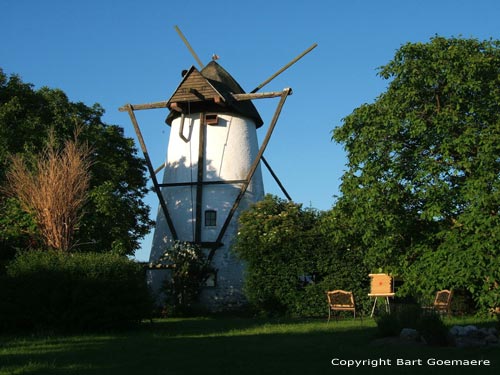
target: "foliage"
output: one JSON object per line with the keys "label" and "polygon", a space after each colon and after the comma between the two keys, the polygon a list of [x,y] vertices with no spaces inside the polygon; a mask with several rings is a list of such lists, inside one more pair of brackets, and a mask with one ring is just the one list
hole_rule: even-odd
{"label": "foliage", "polygon": [[3,211],[0,217],[0,275],[4,272],[4,268],[8,262],[14,258],[17,249],[25,247],[34,248],[41,246],[42,241],[39,237],[36,224],[32,216],[23,211],[18,200],[14,198],[5,198],[1,206]]}
{"label": "foliage", "polygon": [[11,162],[11,167],[7,174],[7,193],[17,198],[23,210],[32,215],[47,247],[62,251],[67,251],[71,249],[75,230],[81,218],[81,208],[87,198],[90,176],[89,171],[91,164],[90,156],[92,150],[85,144],[79,144],[77,130],[75,130],[75,139],[66,141],[62,150],[56,150],[53,136],[49,137],[49,145],[38,155],[34,155],[34,170],[30,170],[25,160],[19,155],[13,155]]}
{"label": "foliage", "polygon": [[165,265],[170,269],[170,273],[165,280],[163,287],[163,291],[166,297],[166,305],[169,315],[187,314],[192,311],[198,299],[202,287],[206,281],[209,273],[212,269],[208,264],[207,260],[205,255],[199,246],[186,242],[175,241],[172,246],[167,249],[159,259],[158,263]]}
{"label": "foliage", "polygon": [[256,203],[252,208],[241,214],[239,221],[239,231],[234,249],[237,255],[246,262],[245,291],[247,297],[257,310],[269,313],[289,313],[295,309],[303,290],[315,278],[312,254],[314,240],[307,237],[307,231],[312,228],[315,217],[315,212],[302,210],[300,205],[282,200],[267,194],[263,201]]}
{"label": "foliage", "polygon": [[122,256],[108,253],[102,254],[96,253],[74,254],[51,251],[31,251],[21,253],[8,265],[7,270],[0,283],[0,331],[12,331],[17,329],[38,330],[77,331],[91,329],[105,329],[119,327],[139,322],[142,319],[150,316],[151,302],[149,291],[146,285],[143,269],[140,265]]}
{"label": "foliage", "polygon": [[[63,91],[45,87],[35,90],[32,84],[25,83],[16,75],[7,77],[0,68],[0,186],[5,186],[5,173],[9,168],[12,155],[19,154],[29,161],[32,156],[40,153],[46,146],[50,129],[54,129],[55,133],[56,146],[61,147],[65,141],[72,138],[75,126],[81,127],[80,141],[89,145],[93,151],[89,195],[75,240],[80,245],[74,250],[83,251],[104,252],[111,251],[118,254],[132,255],[139,246],[139,241],[150,229],[149,209],[142,200],[147,192],[144,160],[137,157],[133,139],[124,137],[123,129],[115,125],[108,125],[102,122],[104,111],[97,103],[90,107],[80,102],[71,102]],[[3,259],[9,257],[15,250],[38,246],[38,236],[28,224],[32,219],[26,218],[5,195],[0,194],[0,207],[2,213],[7,212],[13,216],[0,218],[0,254]]]}
{"label": "foliage", "polygon": [[359,239],[362,228],[356,228],[350,227],[349,222],[345,217],[345,212],[336,206],[321,215],[315,226],[315,239],[322,239],[321,246],[318,246],[315,254],[317,271],[320,276],[320,284],[323,290],[328,290],[341,289],[353,292],[357,308],[365,311],[369,311],[371,304],[370,300],[368,296],[369,290],[369,279],[368,275],[370,272],[364,261],[366,254],[365,248],[359,244]]}
{"label": "foliage", "polygon": [[446,326],[439,315],[435,313],[427,313],[423,312],[420,306],[415,304],[410,304],[406,305],[400,305],[392,309],[391,313],[383,314],[375,318],[377,325],[379,336],[383,337],[392,336],[399,336],[400,332],[405,328],[409,328],[417,330],[426,343],[433,345],[446,345],[448,330]]}
{"label": "foliage", "polygon": [[359,238],[354,244],[365,249],[365,264],[371,269],[383,267],[402,276],[405,281],[403,294],[418,293],[429,295],[442,288],[465,288],[471,292],[476,302],[484,308],[497,306],[500,301],[499,275],[500,227],[499,217],[500,197],[500,115],[500,41],[437,37],[436,36],[427,43],[407,43],[398,50],[393,60],[380,69],[380,76],[389,82],[387,90],[372,104],[364,104],[344,119],[342,125],[334,130],[333,139],[343,144],[348,154],[348,169],[343,176],[338,208],[344,212],[347,226],[358,230]]}
{"label": "foliage", "polygon": [[435,313],[428,313],[422,315],[420,319],[418,320],[416,328],[425,342],[430,345],[439,346],[446,346],[448,343],[448,330],[446,326],[439,315]]}
{"label": "foliage", "polygon": [[344,246],[341,239],[330,233],[335,223],[333,215],[302,208],[300,204],[285,201],[268,194],[263,201],[257,203],[250,209],[240,215],[239,232],[234,248],[235,253],[246,263],[245,292],[248,299],[257,311],[267,314],[285,314],[295,316],[324,316],[327,310],[326,290],[341,289],[353,290],[356,298],[366,295],[363,284],[367,277],[367,270],[360,264],[361,254]]}
{"label": "foliage", "polygon": [[420,306],[416,304],[406,304],[402,305],[397,305],[393,306],[390,313],[385,313],[375,317],[378,329],[378,333],[381,337],[392,336],[398,336],[403,328],[408,328],[417,329],[420,320],[423,314]]}

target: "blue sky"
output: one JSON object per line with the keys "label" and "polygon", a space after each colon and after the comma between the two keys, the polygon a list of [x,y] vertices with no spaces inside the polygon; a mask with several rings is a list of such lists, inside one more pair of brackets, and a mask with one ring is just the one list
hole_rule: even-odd
{"label": "blue sky", "polygon": [[[44,86],[63,89],[71,101],[92,105],[97,102],[105,108],[104,123],[122,125],[127,136],[136,138],[127,114],[117,111],[124,103],[144,103],[168,99],[181,81],[180,71],[197,64],[173,28],[178,25],[204,63],[208,63],[213,53],[220,56],[219,62],[248,92],[311,45],[318,42],[317,48],[260,91],[276,91],[291,86],[293,94],[287,101],[265,155],[294,200],[318,209],[330,209],[339,190],[340,178],[345,168],[345,154],[341,146],[331,141],[331,130],[342,123],[342,119],[362,104],[373,102],[388,84],[376,76],[377,68],[389,62],[402,44],[409,42],[425,42],[435,35],[500,39],[500,0],[430,0],[406,1],[400,0],[244,1],[88,0],[0,0],[0,65],[7,74],[15,73],[37,88]],[[166,113],[163,109],[138,112],[138,117],[153,163],[159,166],[165,158],[169,129],[164,123]],[[278,99],[254,101],[266,124],[258,133],[262,140]],[[139,260],[147,260],[152,236],[148,235],[136,255]],[[266,192],[283,196],[269,174],[264,173]],[[157,207],[156,197],[152,193],[147,199],[155,218]]]}

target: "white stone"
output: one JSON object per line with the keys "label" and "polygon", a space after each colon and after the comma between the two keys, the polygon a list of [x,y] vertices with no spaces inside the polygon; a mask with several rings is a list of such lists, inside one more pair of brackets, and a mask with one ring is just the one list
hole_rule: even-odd
{"label": "white stone", "polygon": [[498,331],[495,327],[491,327],[488,329],[488,333],[492,335],[498,336]]}
{"label": "white stone", "polygon": [[456,325],[450,329],[450,334],[454,336],[463,336],[465,335],[465,331],[464,327]]}
{"label": "white stone", "polygon": [[492,334],[488,334],[484,339],[486,343],[490,344],[491,343],[497,343],[499,340],[497,336]]}
{"label": "white stone", "polygon": [[467,325],[469,326],[465,326],[464,329],[465,335],[469,335],[472,332],[474,332],[478,330],[478,328],[476,326],[472,325]]}
{"label": "white stone", "polygon": [[400,333],[399,337],[402,339],[409,341],[416,341],[418,340],[420,336],[417,330],[415,329],[407,328],[403,328]]}

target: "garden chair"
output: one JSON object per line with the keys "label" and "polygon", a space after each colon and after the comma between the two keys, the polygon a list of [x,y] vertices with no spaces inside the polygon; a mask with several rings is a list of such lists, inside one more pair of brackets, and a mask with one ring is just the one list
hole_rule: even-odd
{"label": "garden chair", "polygon": [[441,290],[436,293],[435,299],[433,305],[424,309],[429,310],[436,312],[440,314],[446,313],[448,316],[451,315],[451,306],[453,291],[445,289],[446,290]]}
{"label": "garden chair", "polygon": [[433,305],[434,310],[438,312],[439,313],[446,313],[447,315],[451,315],[451,304],[452,300],[453,292],[452,290],[441,290],[436,293],[436,296]]}
{"label": "garden chair", "polygon": [[354,315],[354,318],[356,318],[356,307],[354,299],[353,293],[349,291],[339,290],[327,291],[328,309],[329,313],[328,318],[328,323],[331,318],[332,312],[337,311],[352,311]]}

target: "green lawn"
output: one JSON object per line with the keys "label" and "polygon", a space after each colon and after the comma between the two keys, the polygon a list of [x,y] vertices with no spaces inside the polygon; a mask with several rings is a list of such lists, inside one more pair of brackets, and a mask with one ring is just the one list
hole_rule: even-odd
{"label": "green lawn", "polygon": [[[397,374],[500,374],[500,348],[474,349],[440,348],[391,344],[373,345],[376,332],[375,324],[372,319],[356,320],[333,321],[328,324],[324,320],[306,321],[267,321],[252,319],[226,318],[194,318],[190,319],[170,319],[158,320],[153,323],[146,322],[137,329],[109,334],[93,334],[69,336],[34,336],[12,337],[0,336],[0,374],[163,374],[234,374],[238,375],[289,374]],[[491,361],[491,365],[478,367],[452,366],[430,366],[425,363],[428,358],[435,358],[439,360],[458,359],[478,360],[483,359]],[[344,360],[392,360],[391,366],[348,368],[344,366],[334,366],[330,363],[335,357],[337,362]],[[397,366],[397,358],[416,362],[413,366]],[[470,324],[478,321],[457,320],[445,322],[449,324]],[[422,365],[417,365],[420,358]]]}

